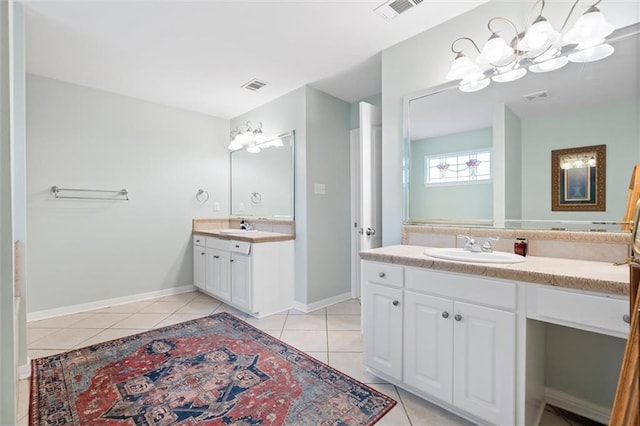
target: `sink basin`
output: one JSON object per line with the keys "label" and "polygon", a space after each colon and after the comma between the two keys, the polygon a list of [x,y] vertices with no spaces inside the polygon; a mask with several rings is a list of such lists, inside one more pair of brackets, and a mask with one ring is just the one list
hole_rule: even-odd
{"label": "sink basin", "polygon": [[424,251],[426,255],[434,258],[457,261],[463,262],[482,263],[490,263],[509,264],[525,262],[526,258],[522,256],[511,253],[498,251],[488,252],[471,252],[467,251],[462,248],[430,248]]}
{"label": "sink basin", "polygon": [[232,229],[224,229],[217,232],[224,234],[243,234],[247,233],[256,232],[256,230],[233,229]]}

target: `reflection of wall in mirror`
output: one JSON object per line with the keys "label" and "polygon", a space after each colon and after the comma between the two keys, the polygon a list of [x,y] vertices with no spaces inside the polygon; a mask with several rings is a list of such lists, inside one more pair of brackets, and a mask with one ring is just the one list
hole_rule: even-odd
{"label": "reflection of wall in mirror", "polygon": [[428,156],[457,153],[492,147],[492,128],[484,128],[475,130],[411,141],[410,188],[410,218],[440,219],[491,220],[493,204],[492,186],[490,181],[464,184],[441,184],[426,186],[424,182],[425,169],[424,158]]}
{"label": "reflection of wall in mirror", "polygon": [[[633,101],[592,107],[559,115],[522,119],[523,176],[522,190],[523,219],[602,220],[618,221],[624,215],[629,177],[640,155],[638,124],[638,111],[640,111],[640,101]],[[551,199],[550,166],[549,153],[553,150],[605,144],[607,151],[606,184],[607,212],[552,212],[549,204]]]}

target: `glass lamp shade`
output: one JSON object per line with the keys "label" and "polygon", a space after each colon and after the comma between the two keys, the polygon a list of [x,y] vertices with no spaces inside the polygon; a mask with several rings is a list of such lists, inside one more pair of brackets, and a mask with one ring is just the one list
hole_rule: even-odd
{"label": "glass lamp shade", "polygon": [[238,150],[242,148],[244,143],[244,135],[238,132],[234,137],[228,147],[228,150],[233,151]]}
{"label": "glass lamp shade", "polygon": [[586,48],[587,47],[595,46],[601,43],[603,39],[612,33],[614,29],[613,25],[609,24],[606,20],[604,16],[599,10],[594,8],[594,11],[587,11],[563,37],[563,41],[569,44],[578,44]]}
{"label": "glass lamp shade", "polygon": [[263,131],[261,130],[257,130],[254,134],[256,143],[259,144],[260,144],[265,141],[265,137]]}
{"label": "glass lamp shade", "polygon": [[529,69],[531,72],[540,73],[553,71],[561,68],[565,66],[569,61],[566,56],[558,56],[553,58],[538,62],[530,66]]}
{"label": "glass lamp shade", "polygon": [[459,54],[454,61],[449,72],[446,76],[446,80],[459,80],[464,79],[471,75],[476,74],[480,72],[480,68],[469,58],[461,54]]}
{"label": "glass lamp shade", "polygon": [[514,68],[516,69],[505,70],[505,71],[493,76],[491,79],[495,82],[499,82],[500,83],[505,82],[509,82],[517,80],[525,76],[528,71],[524,68]]}
{"label": "glass lamp shade", "polygon": [[253,145],[247,148],[246,147],[246,151],[250,153],[258,153],[262,150],[258,147],[259,146]]}
{"label": "glass lamp shade", "polygon": [[487,78],[476,80],[464,80],[460,82],[459,89],[463,92],[473,92],[481,90],[485,88],[489,85],[491,80]]}
{"label": "glass lamp shade", "polygon": [[611,45],[607,44],[602,44],[595,46],[586,48],[570,54],[569,53],[568,60],[572,62],[581,63],[592,62],[603,59],[609,56],[613,53],[615,49]]}
{"label": "glass lamp shade", "polygon": [[538,50],[546,49],[547,48],[560,40],[561,34],[553,29],[551,25],[545,18],[540,19],[535,22],[526,33],[523,39],[519,41],[517,46],[519,50],[523,51]]}
{"label": "glass lamp shade", "polygon": [[477,58],[477,62],[481,64],[488,64],[499,65],[504,63],[513,56],[514,49],[507,45],[507,43],[501,38],[494,34],[487,42],[480,53]]}

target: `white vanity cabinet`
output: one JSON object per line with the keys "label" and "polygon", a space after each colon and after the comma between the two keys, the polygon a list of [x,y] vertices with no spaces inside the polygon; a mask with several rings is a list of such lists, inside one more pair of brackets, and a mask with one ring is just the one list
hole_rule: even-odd
{"label": "white vanity cabinet", "polygon": [[[293,303],[294,251],[292,240],[254,243],[209,237],[194,236],[194,284],[200,289],[216,298],[256,317],[261,317],[290,309]],[[200,239],[204,239],[204,247],[196,244]]]}
{"label": "white vanity cabinet", "polygon": [[[368,368],[399,385],[437,402],[448,408],[493,424],[515,424],[516,350],[516,322],[517,284],[508,282],[439,272],[431,270],[364,261],[364,315],[365,363]],[[390,270],[395,276],[390,280]]]}

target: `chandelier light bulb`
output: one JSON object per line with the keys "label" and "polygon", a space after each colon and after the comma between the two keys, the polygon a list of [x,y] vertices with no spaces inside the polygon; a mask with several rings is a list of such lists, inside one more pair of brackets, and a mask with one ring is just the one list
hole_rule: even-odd
{"label": "chandelier light bulb", "polygon": [[612,33],[614,29],[613,25],[609,24],[602,13],[596,8],[592,6],[585,14],[581,16],[571,29],[563,37],[563,42],[570,44],[578,44],[586,48],[601,44],[603,39]]}
{"label": "chandelier light bulb", "polygon": [[507,45],[507,43],[501,38],[495,34],[487,41],[476,61],[481,64],[488,64],[499,65],[504,63],[513,56],[514,49]]}
{"label": "chandelier light bulb", "polygon": [[451,68],[449,72],[446,76],[446,80],[459,80],[467,78],[471,75],[476,74],[481,72],[480,67],[474,63],[471,59],[467,57],[462,54],[458,54],[458,55],[452,64]]}
{"label": "chandelier light bulb", "polygon": [[544,18],[540,16],[534,22],[534,23],[526,33],[517,46],[520,51],[543,50],[558,42],[561,37],[560,33],[554,30],[550,23]]}

